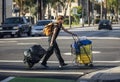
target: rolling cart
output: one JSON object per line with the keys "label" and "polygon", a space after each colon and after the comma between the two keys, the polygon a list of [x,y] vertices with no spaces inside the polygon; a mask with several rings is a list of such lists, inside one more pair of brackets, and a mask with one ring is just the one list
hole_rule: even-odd
{"label": "rolling cart", "polygon": [[92,41],[89,40],[85,38],[83,39],[79,39],[79,37],[77,36],[73,36],[74,43],[72,44],[71,45],[71,52],[74,56],[75,54],[75,63],[78,64],[85,64],[83,65],[93,67],[93,61],[92,48]]}

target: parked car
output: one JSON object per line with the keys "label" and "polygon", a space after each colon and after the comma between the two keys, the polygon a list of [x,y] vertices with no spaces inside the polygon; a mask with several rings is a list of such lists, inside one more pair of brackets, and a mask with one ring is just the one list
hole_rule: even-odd
{"label": "parked car", "polygon": [[22,36],[22,34],[27,33],[28,36],[30,36],[31,30],[31,26],[24,17],[9,17],[11,18],[6,18],[4,22],[1,24],[0,33],[0,37],[2,37],[6,35],[11,35],[13,38],[16,34],[19,38],[20,37]]}
{"label": "parked car", "polygon": [[98,30],[105,29],[112,30],[112,24],[110,20],[101,20],[99,23]]}
{"label": "parked car", "polygon": [[33,26],[32,25],[31,35],[34,36],[39,35],[43,35],[43,30],[45,26],[46,25],[54,21],[50,20],[38,20],[36,24]]}

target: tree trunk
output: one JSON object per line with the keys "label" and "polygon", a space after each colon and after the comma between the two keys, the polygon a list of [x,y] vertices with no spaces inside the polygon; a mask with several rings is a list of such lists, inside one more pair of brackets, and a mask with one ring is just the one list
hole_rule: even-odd
{"label": "tree trunk", "polygon": [[66,17],[66,13],[68,8],[69,3],[68,1],[66,6],[65,4],[64,13],[64,17]]}

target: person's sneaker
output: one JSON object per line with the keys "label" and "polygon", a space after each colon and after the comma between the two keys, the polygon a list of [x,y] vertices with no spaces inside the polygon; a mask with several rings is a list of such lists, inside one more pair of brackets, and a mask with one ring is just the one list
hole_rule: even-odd
{"label": "person's sneaker", "polygon": [[46,68],[50,68],[45,64],[41,63],[42,66]]}
{"label": "person's sneaker", "polygon": [[64,63],[60,65],[59,64],[59,68],[61,68],[69,64]]}

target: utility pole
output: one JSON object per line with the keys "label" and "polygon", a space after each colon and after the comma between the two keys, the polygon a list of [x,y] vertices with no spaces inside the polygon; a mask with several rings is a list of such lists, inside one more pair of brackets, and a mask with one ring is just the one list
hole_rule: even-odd
{"label": "utility pole", "polygon": [[82,6],[82,27],[84,27],[84,0],[81,0]]}
{"label": "utility pole", "polygon": [[107,19],[107,0],[105,0],[104,3],[104,9],[105,19]]}
{"label": "utility pole", "polygon": [[6,0],[2,0],[2,21],[3,23],[6,17]]}
{"label": "utility pole", "polygon": [[43,0],[38,0],[38,19],[41,20],[44,18],[42,17],[43,15],[42,16],[43,4]]}
{"label": "utility pole", "polygon": [[103,1],[101,0],[101,16],[100,17],[102,21],[103,18]]}
{"label": "utility pole", "polygon": [[88,22],[88,26],[90,26],[90,0],[87,0],[87,10]]}
{"label": "utility pole", "polygon": [[71,29],[71,0],[69,2],[69,26]]}
{"label": "utility pole", "polygon": [[94,12],[95,0],[92,0],[92,22],[94,26]]}
{"label": "utility pole", "polygon": [[48,19],[51,19],[51,14],[50,3],[48,3]]}
{"label": "utility pole", "polygon": [[120,2],[117,0],[117,23],[119,23],[119,4]]}
{"label": "utility pole", "polygon": [[39,15],[39,9],[38,11],[39,7],[39,0],[37,0],[37,14],[36,21],[38,21]]}

